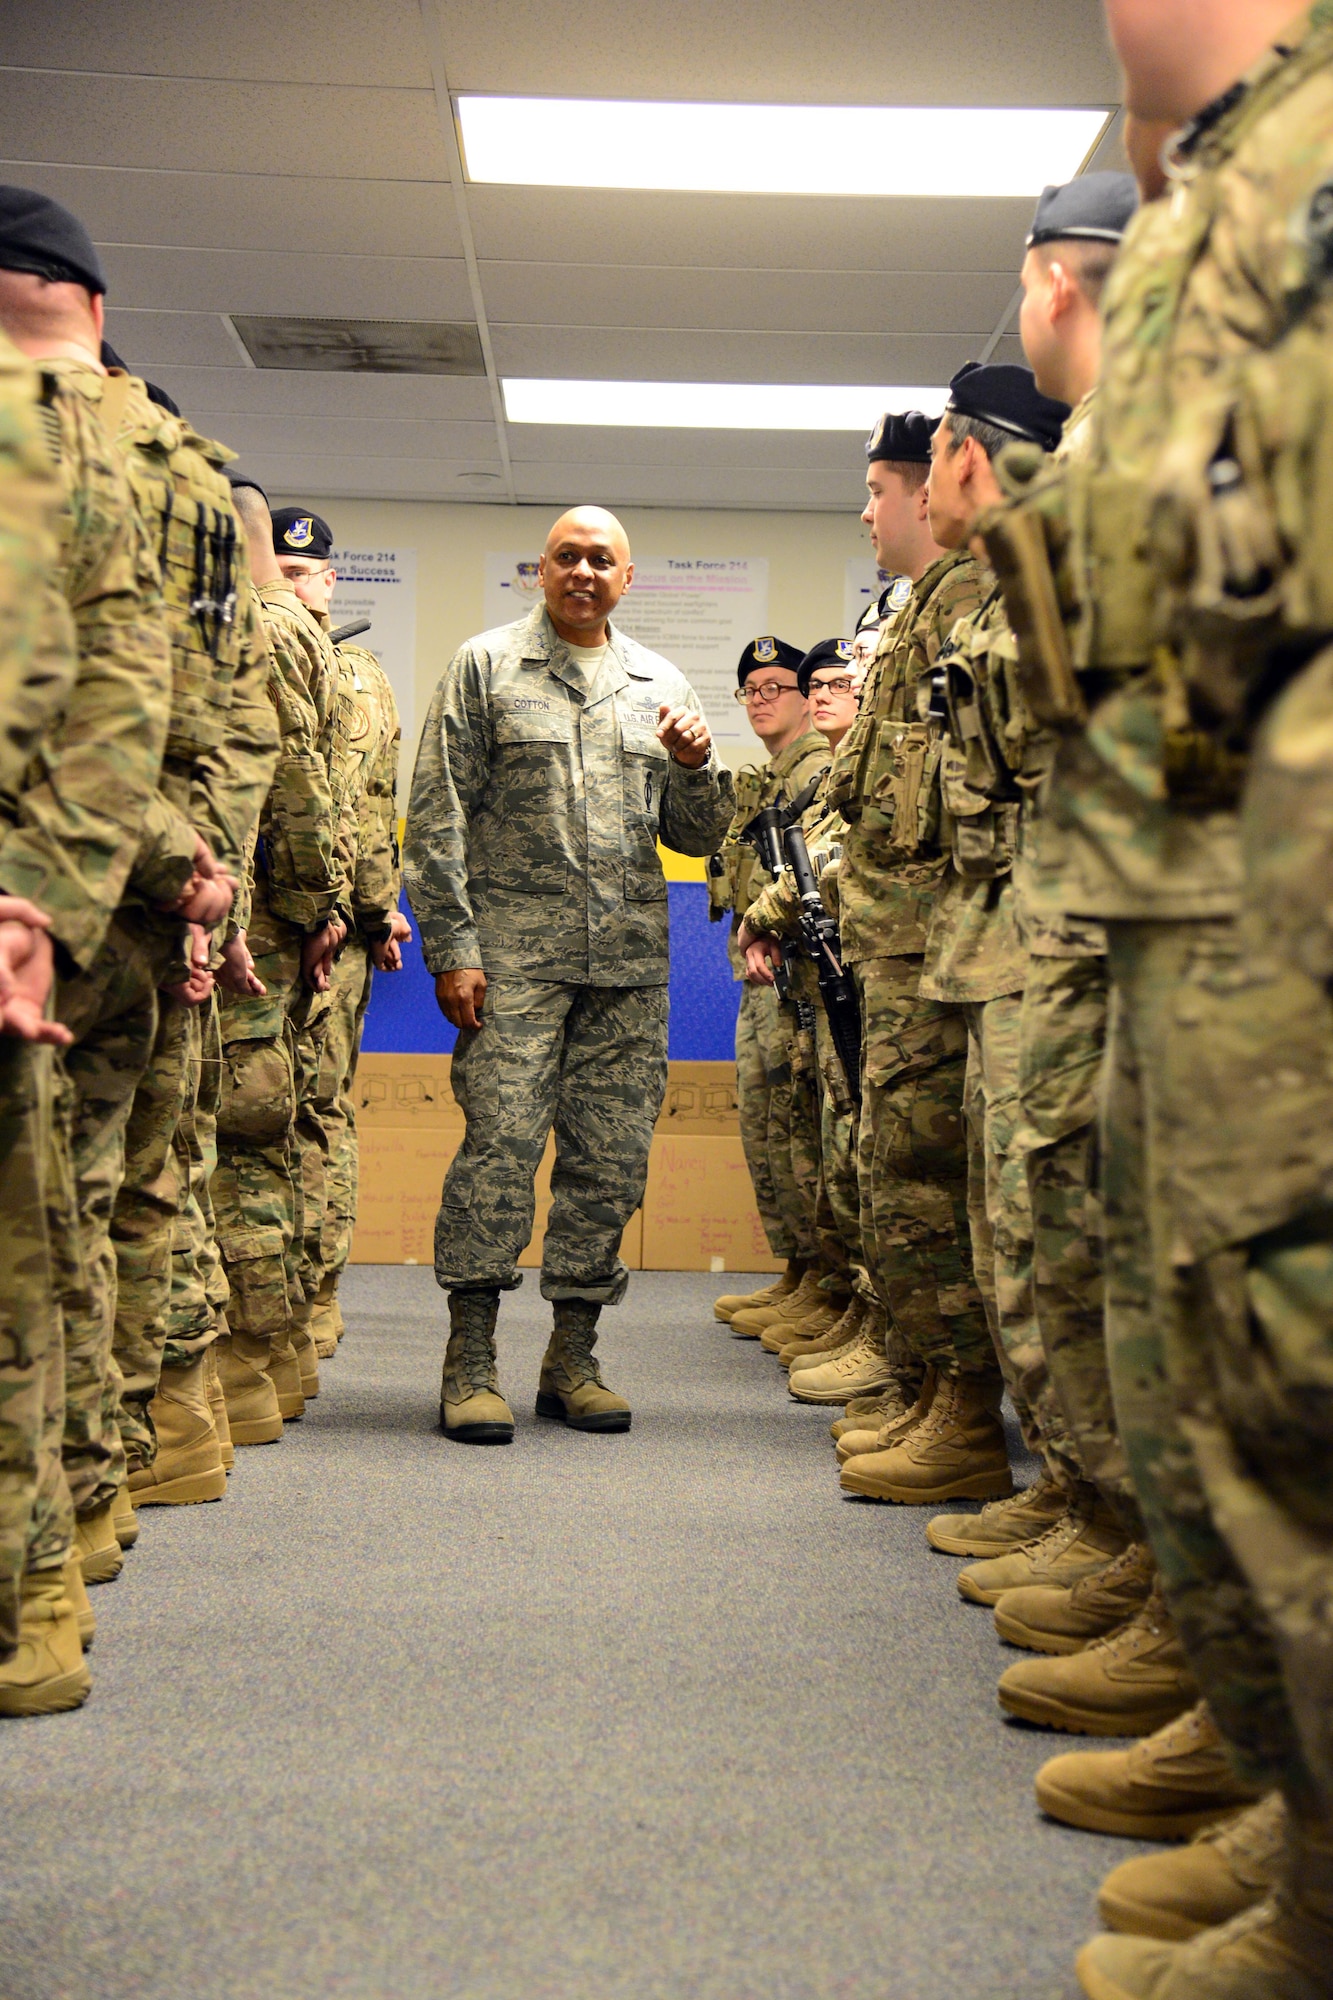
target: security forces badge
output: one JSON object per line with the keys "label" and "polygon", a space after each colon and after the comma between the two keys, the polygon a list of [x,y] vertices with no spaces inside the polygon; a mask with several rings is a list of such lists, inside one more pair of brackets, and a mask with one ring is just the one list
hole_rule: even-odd
{"label": "security forces badge", "polygon": [[772,636],[763,636],[753,641],[752,656],[757,665],[776,665],[778,660],[777,642]]}
{"label": "security forces badge", "polygon": [[313,539],[313,519],[309,517],[298,517],[289,524],[285,531],[283,538],[286,545],[294,550],[302,550],[309,547]]}

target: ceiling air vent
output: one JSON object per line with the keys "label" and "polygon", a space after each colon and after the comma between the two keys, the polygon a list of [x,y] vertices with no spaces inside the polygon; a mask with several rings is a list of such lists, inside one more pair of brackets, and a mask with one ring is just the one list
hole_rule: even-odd
{"label": "ceiling air vent", "polygon": [[486,372],[476,325],[414,321],[345,320],[321,318],[231,315],[233,325],[257,369],[270,369],[425,375],[482,376]]}

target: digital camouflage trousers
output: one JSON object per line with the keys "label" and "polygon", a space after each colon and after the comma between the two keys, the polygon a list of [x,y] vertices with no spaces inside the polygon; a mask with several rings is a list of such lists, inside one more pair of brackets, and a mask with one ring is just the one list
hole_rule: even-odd
{"label": "digital camouflage trousers", "polygon": [[628,1273],[618,1251],[624,1229],[643,1199],[653,1129],[666,1091],[668,999],[666,986],[614,988],[533,981],[501,974],[487,985],[482,1028],[460,1033],[452,1062],[452,1087],[466,1119],[465,1138],[446,1175],[435,1230],[435,1272],[440,1286],[514,1289],[521,1281],[516,1261],[531,1238],[535,1211],[534,1180],[548,1137],[554,1131],[555,1155],[541,1273],[542,1296],[615,1304],[624,1294]]}

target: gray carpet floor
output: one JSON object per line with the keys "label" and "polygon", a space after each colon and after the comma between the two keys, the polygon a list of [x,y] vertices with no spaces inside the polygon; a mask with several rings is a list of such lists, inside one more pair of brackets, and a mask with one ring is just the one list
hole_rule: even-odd
{"label": "gray carpet floor", "polygon": [[6,2000],[439,2000],[1073,2000],[1072,1963],[1104,1872],[1139,1848],[1045,1823],[1033,1805],[1032,1776],[1046,1756],[1080,1743],[1002,1722],[992,1691],[1005,1659],[988,1615],[957,1598],[954,1563],[924,1545],[921,1514],[840,1498],[825,1414],[790,1403],[777,1364],[712,1321],[713,1278],[637,1274],[603,1341],[607,1376],[636,1406],[630,1435],[584,1438],[532,1418],[532,1399],[548,1315],[532,1277],[502,1305],[501,1367],[520,1425],[509,1449],[449,1445],[435,1428],[445,1303],[427,1270],[352,1270],[343,1296],[351,1330],[309,1415],[275,1448],[243,1451],[223,1504],[145,1511],[140,1541],[118,1582],[95,1591],[94,1695],[76,1715],[4,1725],[0,1738],[0,1992]]}

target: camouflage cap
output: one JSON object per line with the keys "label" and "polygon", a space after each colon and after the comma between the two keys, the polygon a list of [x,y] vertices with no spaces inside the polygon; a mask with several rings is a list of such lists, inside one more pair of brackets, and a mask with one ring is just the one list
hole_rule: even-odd
{"label": "camouflage cap", "polygon": [[918,409],[902,413],[886,413],[881,416],[866,444],[866,457],[868,462],[884,461],[929,464],[931,456],[930,443],[934,423]]}
{"label": "camouflage cap", "polygon": [[758,669],[779,667],[794,673],[798,671],[804,656],[802,649],[770,635],[764,635],[751,640],[743,652],[738,663],[738,686],[743,688],[750,673]]}
{"label": "camouflage cap", "polygon": [[1026,245],[1030,248],[1055,240],[1074,239],[1119,243],[1139,204],[1139,189],[1132,174],[1116,172],[1098,172],[1083,175],[1064,185],[1047,185],[1040,198]]}
{"label": "camouflage cap", "polygon": [[333,534],[327,522],[305,507],[284,507],[273,512],[273,545],[275,554],[306,557],[325,562],[332,556]]}
{"label": "camouflage cap", "polygon": [[55,283],[78,283],[95,295],[105,295],[107,286],[98,255],[86,228],[71,212],[47,196],[14,184],[0,184],[0,269],[35,274]]}

